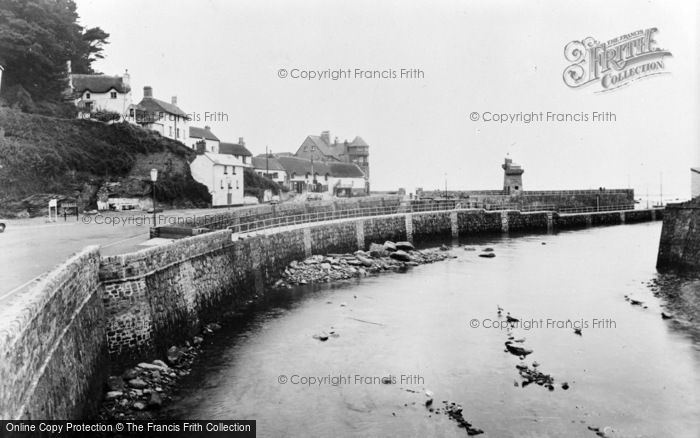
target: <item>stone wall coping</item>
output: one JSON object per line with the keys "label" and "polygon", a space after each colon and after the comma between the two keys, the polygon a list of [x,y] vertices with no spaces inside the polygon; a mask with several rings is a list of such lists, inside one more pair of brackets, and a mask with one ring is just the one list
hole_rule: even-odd
{"label": "stone wall coping", "polygon": [[[10,349],[15,342],[47,303],[60,291],[63,285],[72,280],[72,267],[77,264],[83,264],[84,260],[93,257],[99,256],[99,246],[93,245],[84,248],[59,265],[39,280],[20,292],[14,294],[12,298],[5,301],[0,308],[0,345],[4,349]],[[96,281],[95,288],[100,285]]]}

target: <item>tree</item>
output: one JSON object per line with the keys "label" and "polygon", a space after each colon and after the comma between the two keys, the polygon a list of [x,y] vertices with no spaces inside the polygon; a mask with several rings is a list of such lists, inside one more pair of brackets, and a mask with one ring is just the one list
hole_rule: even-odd
{"label": "tree", "polygon": [[107,42],[108,34],[98,27],[86,29],[79,25],[76,5],[73,0],[0,0],[0,62],[4,66],[3,81],[1,93],[7,97],[10,93],[14,95],[21,88],[27,91],[35,102],[59,102],[62,98],[62,94],[66,87],[66,61],[71,61],[75,73],[92,73],[92,62],[102,57],[103,47]]}

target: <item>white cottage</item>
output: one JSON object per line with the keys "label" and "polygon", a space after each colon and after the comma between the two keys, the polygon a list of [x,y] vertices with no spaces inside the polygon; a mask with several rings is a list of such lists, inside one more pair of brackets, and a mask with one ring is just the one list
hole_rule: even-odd
{"label": "white cottage", "polygon": [[144,96],[140,103],[129,108],[129,121],[158,132],[165,137],[180,141],[184,144],[188,144],[189,138],[189,116],[177,106],[177,97],[173,96],[170,103],[154,98],[152,87],[146,85],[143,92]]}
{"label": "white cottage", "polygon": [[78,118],[90,118],[90,115],[96,112],[107,112],[116,113],[123,119],[132,105],[132,99],[129,74],[127,70],[122,76],[113,76],[98,74],[73,74],[69,72],[69,88],[68,93],[79,110]]}
{"label": "white cottage", "polygon": [[241,161],[232,155],[228,154],[218,154],[207,152],[198,154],[194,161],[190,165],[191,174],[195,180],[207,186],[212,197],[212,207],[223,206],[242,205],[244,202],[244,166]]}
{"label": "white cottage", "polygon": [[191,126],[189,128],[189,137],[187,145],[196,150],[197,148],[197,143],[204,141],[206,152],[219,153],[219,147],[220,141],[216,134],[215,136],[208,125],[203,128]]}

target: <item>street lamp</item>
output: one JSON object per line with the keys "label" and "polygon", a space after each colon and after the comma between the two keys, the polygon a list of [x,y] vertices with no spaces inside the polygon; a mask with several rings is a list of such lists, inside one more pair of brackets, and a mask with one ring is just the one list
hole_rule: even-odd
{"label": "street lamp", "polygon": [[155,227],[157,223],[156,220],[156,200],[155,185],[157,180],[158,174],[158,170],[154,168],[150,170],[150,177],[152,184],[153,206],[153,226]]}

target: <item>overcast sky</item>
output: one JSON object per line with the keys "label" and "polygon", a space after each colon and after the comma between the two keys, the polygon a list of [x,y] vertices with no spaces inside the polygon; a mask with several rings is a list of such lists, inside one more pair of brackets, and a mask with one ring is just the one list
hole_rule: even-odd
{"label": "overcast sky", "polygon": [[[224,142],[244,137],[253,154],[263,153],[267,145],[274,151],[295,151],[307,135],[329,130],[342,141],[359,135],[369,143],[373,189],[443,188],[446,180],[449,189],[499,189],[502,185],[502,161],[507,152],[525,168],[524,188],[535,190],[634,186],[638,195],[658,193],[662,177],[664,194],[689,197],[689,167],[700,164],[698,119],[699,115],[697,5],[688,1],[430,1],[365,1],[331,2],[326,0],[282,1],[234,1],[76,0],[83,26],[99,26],[111,34],[104,58],[95,67],[105,74],[119,74],[129,68],[135,102],[141,101],[143,85],[152,85],[155,97],[168,101],[177,94],[180,108],[189,113],[224,112],[229,121],[195,122],[202,127],[207,123]],[[572,89],[563,84],[562,71],[570,64],[564,57],[564,45],[590,36],[602,41],[652,26],[657,28],[656,45],[674,54],[664,59],[667,74],[653,76],[606,94],[589,87]],[[616,122],[503,124],[470,121],[471,112],[531,112],[584,113],[612,111]],[[422,79],[373,79],[309,80],[278,77],[281,68],[307,70],[347,69],[378,70],[416,68],[425,72]]]}

